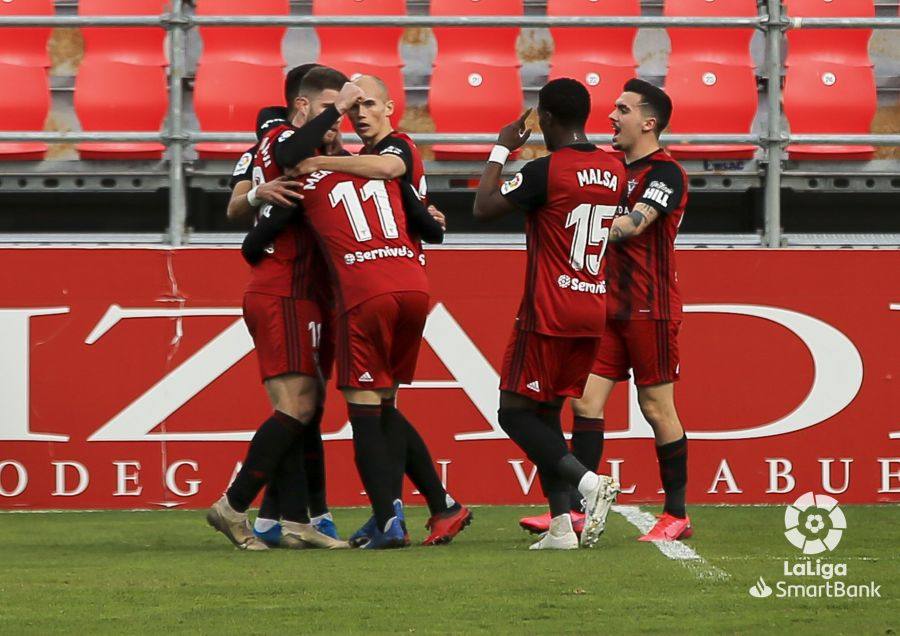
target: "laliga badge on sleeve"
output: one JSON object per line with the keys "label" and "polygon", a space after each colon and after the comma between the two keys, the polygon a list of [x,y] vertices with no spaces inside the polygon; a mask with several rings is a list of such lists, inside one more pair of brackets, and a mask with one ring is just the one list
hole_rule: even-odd
{"label": "laliga badge on sleeve", "polygon": [[508,180],[503,183],[500,190],[501,194],[505,195],[521,186],[523,182],[523,178],[521,172],[519,172],[512,178]]}

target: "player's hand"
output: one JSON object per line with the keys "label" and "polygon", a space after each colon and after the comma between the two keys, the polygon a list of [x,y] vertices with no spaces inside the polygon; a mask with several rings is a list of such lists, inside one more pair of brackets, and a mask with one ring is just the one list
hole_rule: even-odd
{"label": "player's hand", "polygon": [[339,129],[334,135],[331,141],[326,143],[324,147],[325,153],[328,156],[337,156],[343,154],[343,150],[342,135]]}
{"label": "player's hand", "polygon": [[291,171],[291,174],[302,175],[311,174],[319,169],[318,162],[318,157],[311,157],[304,160]]}
{"label": "player's hand", "polygon": [[363,90],[358,86],[351,82],[346,82],[341,89],[335,102],[335,106],[341,114],[345,113],[355,105],[363,100],[364,94]]}
{"label": "player's hand", "polygon": [[428,213],[439,223],[444,231],[447,229],[446,218],[444,214],[433,205],[429,205],[427,209]]}
{"label": "player's hand", "polygon": [[532,110],[530,107],[515,121],[502,128],[498,136],[497,144],[504,146],[511,151],[518,149],[527,141],[531,134],[531,130],[526,127],[525,123]]}
{"label": "player's hand", "polygon": [[264,183],[257,187],[256,197],[266,202],[285,207],[295,207],[304,197],[298,190],[302,185],[290,177],[282,176],[270,182]]}

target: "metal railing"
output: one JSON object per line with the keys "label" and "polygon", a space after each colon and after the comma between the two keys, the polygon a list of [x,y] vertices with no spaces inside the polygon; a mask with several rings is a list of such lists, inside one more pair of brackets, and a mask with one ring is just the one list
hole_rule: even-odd
{"label": "metal railing", "polygon": [[[900,134],[864,135],[789,135],[781,127],[781,105],[782,33],[789,29],[853,29],[900,29],[900,17],[880,18],[790,18],[782,14],[781,0],[766,0],[767,14],[754,17],[713,18],[697,17],[606,16],[600,17],[498,16],[494,17],[430,16],[200,16],[185,14],[183,0],[171,0],[171,12],[158,16],[13,16],[0,18],[0,27],[161,27],[169,32],[169,87],[168,124],[164,132],[21,132],[0,131],[0,141],[31,141],[51,143],[97,142],[161,142],[169,148],[169,219],[168,242],[175,247],[184,244],[187,212],[187,194],[184,159],[186,146],[198,142],[256,142],[253,133],[216,133],[185,130],[183,126],[184,78],[187,66],[186,45],[187,32],[194,27],[245,26],[319,27],[324,26],[457,27],[497,27],[544,28],[548,27],[727,28],[753,28],[763,30],[766,38],[764,73],[768,83],[767,102],[769,114],[767,130],[763,135],[664,134],[664,143],[693,144],[754,144],[766,149],[764,245],[778,248],[782,243],[781,220],[781,167],[787,143],[818,144],[861,144],[883,146],[900,146]],[[412,133],[417,143],[494,143],[496,134],[462,134]],[[590,135],[594,143],[610,143],[611,135]],[[542,135],[532,135],[532,142],[542,143]]]}

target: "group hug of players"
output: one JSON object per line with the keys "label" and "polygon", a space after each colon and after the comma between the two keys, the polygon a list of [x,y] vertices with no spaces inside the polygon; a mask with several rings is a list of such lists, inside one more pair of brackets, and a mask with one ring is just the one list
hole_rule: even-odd
{"label": "group hug of players", "polygon": [[[261,109],[257,124],[258,143],[235,166],[228,217],[255,219],[241,247],[252,273],[243,301],[243,315],[257,351],[262,379],[274,411],[256,432],[235,481],[207,513],[207,522],[242,550],[265,550],[271,547],[386,549],[410,545],[402,501],[402,482],[407,475],[426,500],[430,513],[424,545],[448,543],[472,521],[472,512],[447,494],[422,437],[396,406],[397,388],[412,381],[430,301],[422,243],[441,243],[446,227],[445,215],[427,203],[423,162],[412,140],[391,126],[393,103],[383,81],[367,75],[350,82],[340,71],[316,64],[292,68],[285,81],[286,106]],[[529,162],[512,179],[500,183],[507,158],[527,141],[526,114],[502,129],[483,172],[474,203],[474,217],[487,220],[516,212],[526,216],[527,262],[525,289],[501,372],[499,424],[536,466],[549,513],[520,520],[521,526],[542,536],[531,549],[571,549],[596,545],[620,486],[613,478],[597,472],[603,449],[605,404],[615,384],[634,375],[641,410],[654,429],[665,504],[657,525],[640,540],[669,541],[689,537],[693,531],[685,509],[687,441],[675,410],[673,387],[679,372],[677,339],[682,311],[675,272],[674,241],[688,195],[683,169],[659,145],[659,134],[667,125],[673,106],[663,91],[638,79],[627,82],[609,117],[614,131],[613,146],[624,154],[624,162],[588,142],[584,129],[591,109],[589,91],[574,79],[556,79],[541,88],[536,115],[550,154]],[[340,539],[327,505],[321,424],[325,383],[335,367],[352,428],[355,463],[372,508],[372,517],[345,541]],[[346,113],[364,145],[356,156],[343,149],[338,126]],[[571,398],[574,416],[571,449],[563,436],[560,414],[564,399]],[[259,515],[251,526],[246,510],[264,489]]]}

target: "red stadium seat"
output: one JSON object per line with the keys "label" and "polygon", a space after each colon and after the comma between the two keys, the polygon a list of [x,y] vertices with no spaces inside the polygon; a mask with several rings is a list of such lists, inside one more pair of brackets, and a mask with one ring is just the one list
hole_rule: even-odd
{"label": "red stadium seat", "polygon": [[[391,98],[394,102],[394,113],[391,118],[392,125],[397,129],[405,109],[405,89],[402,68],[371,65],[357,62],[347,62],[337,68],[353,80],[360,75],[371,75],[376,76],[386,84]],[[352,130],[349,119],[345,118],[341,129],[347,131]]]}
{"label": "red stadium seat", "polygon": [[[15,87],[14,90],[0,90],[0,119],[5,130],[36,131],[43,130],[45,122],[50,106],[50,93],[47,72],[43,67],[0,64],[0,86]],[[42,160],[47,149],[47,145],[43,143],[0,142],[0,160]]]}
{"label": "red stadium seat", "polygon": [[[50,61],[47,50],[47,46],[51,31],[51,28],[17,28],[3,28],[0,32],[2,43],[0,47],[0,64],[16,64],[25,66],[50,67]],[[0,20],[5,17],[21,15],[53,15],[55,11],[54,0],[1,0],[0,5]]]}
{"label": "red stadium seat", "polygon": [[[498,67],[468,63],[443,65],[435,68],[432,76],[429,98],[429,110],[438,132],[445,133],[470,132],[487,132],[496,133],[503,126],[518,118],[523,110],[522,89],[518,69],[511,67]],[[450,144],[438,144],[433,147],[436,159],[465,160],[485,160],[493,145],[477,144],[466,145]]]}
{"label": "red stadium seat", "polygon": [[[673,113],[668,128],[669,133],[716,134],[749,134],[757,110],[758,100],[757,87],[753,70],[743,66],[729,66],[701,61],[670,64],[665,88],[674,105]],[[667,146],[670,153],[677,158],[689,159],[696,158],[747,159],[753,158],[757,146],[747,144],[717,145],[674,145]]]}
{"label": "red stadium seat", "polygon": [[[286,31],[286,27],[200,27],[200,34],[203,41],[203,49],[201,64],[231,61],[282,68],[284,64],[281,48],[284,35]],[[255,0],[251,3],[244,0],[196,0],[196,15],[290,15],[290,0]]]}
{"label": "red stadium seat", "polygon": [[[559,27],[550,29],[554,42],[554,50],[550,65],[565,64],[576,62],[596,62],[609,65],[634,67],[633,45],[637,32],[637,28],[575,28]],[[640,0],[616,0],[600,2],[593,0],[547,0],[547,16],[641,16]]]}
{"label": "red stadium seat", "polygon": [[[320,42],[320,51],[318,63],[340,69],[346,62],[355,62],[376,65],[398,67],[404,66],[399,53],[399,42],[403,32],[403,28],[385,27],[318,27],[316,31]],[[406,15],[406,0],[313,0],[312,6],[313,14],[318,16],[373,15]]]}
{"label": "red stadium seat", "polygon": [[[164,47],[165,31],[159,27],[130,28],[126,27],[107,28],[97,27],[86,27],[81,29],[85,45],[85,56],[103,60],[154,66],[166,66],[167,62]],[[126,3],[119,0],[80,0],[78,4],[78,14],[84,16],[127,15],[159,15],[165,13],[169,4],[169,0],[130,0]]]}
{"label": "red stadium seat", "polygon": [[[669,28],[667,32],[671,41],[670,65],[681,58],[685,60],[704,61],[726,64],[752,66],[753,62],[750,53],[750,42],[754,32],[754,28],[742,29],[724,28],[720,29],[700,28]],[[690,16],[705,17],[754,17],[758,16],[756,0],[664,0],[664,15],[668,17]]]}
{"label": "red stadium seat", "polygon": [[[787,66],[809,59],[829,60],[846,65],[867,66],[871,64],[868,52],[868,44],[872,33],[871,29],[801,29],[789,29],[787,33],[788,47]],[[789,17],[875,17],[875,8],[873,0],[785,0],[786,11]]]}
{"label": "red stadium seat", "polygon": [[[141,131],[156,132],[160,130],[166,115],[168,99],[165,69],[160,66],[135,65],[95,58],[81,63],[76,77],[74,99],[75,109],[84,131]],[[161,158],[165,147],[159,143],[90,142],[77,144],[76,148],[82,159],[101,160],[133,159],[152,160]]]}
{"label": "red stadium seat", "polygon": [[[783,104],[792,134],[869,134],[877,105],[876,88],[873,70],[866,66],[846,66],[827,61],[810,60],[805,64],[796,64],[787,70],[783,95]],[[790,159],[805,160],[867,160],[873,157],[875,148],[870,146],[832,145],[827,146],[794,144],[787,147]]]}
{"label": "red stadium seat", "polygon": [[[205,132],[251,132],[254,128],[257,113],[261,105],[284,103],[283,89],[284,77],[283,69],[270,66],[262,66],[237,62],[203,64],[197,70],[194,91],[194,105],[201,130]],[[207,142],[195,144],[196,149],[201,159],[231,159],[239,157],[247,148],[248,143],[226,143]]]}
{"label": "red stadium seat", "polygon": [[[520,66],[516,50],[516,42],[520,28],[479,28],[444,27],[433,29],[437,44],[437,52],[436,65],[452,62],[471,62],[499,66]],[[430,0],[430,14],[434,16],[522,16],[524,12],[524,0]]]}

